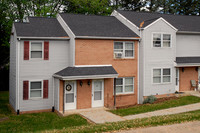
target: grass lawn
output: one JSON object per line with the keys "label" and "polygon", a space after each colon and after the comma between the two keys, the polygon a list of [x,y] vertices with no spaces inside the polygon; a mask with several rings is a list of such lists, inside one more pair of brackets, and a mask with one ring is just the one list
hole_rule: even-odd
{"label": "grass lawn", "polygon": [[33,132],[45,130],[61,129],[66,128],[77,126],[85,125],[89,125],[88,124],[87,120],[78,115],[72,115],[65,117],[61,117],[56,114],[57,113],[49,112],[44,113],[26,114],[18,115],[12,114],[9,108],[8,107],[8,92],[0,92],[0,119],[4,117],[8,117],[8,119],[4,121],[0,121],[0,131],[1,133],[18,132]]}
{"label": "grass lawn", "polygon": [[88,125],[77,127],[68,128],[59,130],[49,131],[50,132],[57,132],[61,133],[68,132],[88,133],[99,132],[104,132],[120,130],[126,130],[132,128],[146,127],[162,125],[166,125],[170,124],[181,123],[189,121],[193,121],[200,120],[200,110],[196,111],[195,111],[184,113],[171,115],[163,116],[159,116],[155,117],[138,119],[126,121],[120,122],[110,123],[94,125]]}
{"label": "grass lawn", "polygon": [[115,110],[111,110],[110,112],[111,112],[118,115],[122,116],[131,115],[142,113],[149,112],[153,111],[158,110],[174,107],[186,105],[200,102],[200,98],[199,97],[191,96],[185,96],[181,97],[179,99],[175,99],[166,101],[160,103],[150,104],[146,104],[132,107],[128,108],[119,109]]}

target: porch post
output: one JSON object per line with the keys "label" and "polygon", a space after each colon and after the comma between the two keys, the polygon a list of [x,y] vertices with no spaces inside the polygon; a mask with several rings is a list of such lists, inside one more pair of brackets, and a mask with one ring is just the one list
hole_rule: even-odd
{"label": "porch post", "polygon": [[63,79],[63,115],[65,112],[65,83]]}
{"label": "porch post", "polygon": [[114,108],[116,108],[116,78],[114,78]]}

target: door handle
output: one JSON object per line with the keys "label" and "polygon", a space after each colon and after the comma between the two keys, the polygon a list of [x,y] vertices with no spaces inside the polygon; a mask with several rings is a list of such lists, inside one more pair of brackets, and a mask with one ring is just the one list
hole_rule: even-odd
{"label": "door handle", "polygon": [[93,98],[93,93],[92,96]]}
{"label": "door handle", "polygon": [[76,94],[75,97],[76,99]]}

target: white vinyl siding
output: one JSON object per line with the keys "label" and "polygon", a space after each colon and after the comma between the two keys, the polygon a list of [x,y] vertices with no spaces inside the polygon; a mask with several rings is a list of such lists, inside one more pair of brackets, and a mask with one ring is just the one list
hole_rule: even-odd
{"label": "white vinyl siding", "polygon": [[31,42],[31,46],[30,50],[31,58],[42,58],[43,52],[43,43],[41,42]]}
{"label": "white vinyl siding", "polygon": [[116,81],[116,92],[117,94],[121,94],[134,93],[134,78],[132,77],[126,77],[124,78],[117,78]]}
{"label": "white vinyl siding", "polygon": [[134,58],[135,49],[134,48],[134,42],[114,42],[114,54],[117,53],[122,53],[122,58]]}
{"label": "white vinyl siding", "polygon": [[166,83],[170,83],[171,81],[171,69],[169,68],[155,68],[157,69],[153,69],[153,83],[155,84]]}
{"label": "white vinyl siding", "polygon": [[171,47],[171,34],[165,34],[157,33],[153,33],[153,47]]}

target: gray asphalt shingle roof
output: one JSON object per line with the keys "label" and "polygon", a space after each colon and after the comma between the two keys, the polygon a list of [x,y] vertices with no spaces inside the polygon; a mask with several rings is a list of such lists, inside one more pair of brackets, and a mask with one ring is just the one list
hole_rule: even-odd
{"label": "gray asphalt shingle roof", "polygon": [[61,76],[85,76],[100,75],[107,75],[118,74],[112,66],[97,66],[93,67],[94,66],[90,67],[68,67],[54,74]]}
{"label": "gray asphalt shingle roof", "polygon": [[137,35],[122,23],[114,17],[112,16],[107,16],[89,15],[75,14],[61,13],[60,15],[67,24],[72,31],[76,36],[89,36],[108,37],[138,37],[138,35]]}
{"label": "gray asphalt shingle roof", "polygon": [[179,64],[184,63],[200,63],[200,57],[176,57],[176,63],[181,63]]}
{"label": "gray asphalt shingle roof", "polygon": [[155,13],[143,12],[125,11],[117,10],[117,11],[137,26],[139,27],[141,22],[145,21],[144,25],[143,27],[147,26],[151,21],[152,23],[155,18],[155,20],[161,17],[163,18],[171,24],[180,31],[196,32],[200,32],[200,16],[196,16],[182,15],[173,15],[165,14]]}
{"label": "gray asphalt shingle roof", "polygon": [[64,30],[59,23],[56,18],[52,18],[38,17],[29,17],[29,22],[26,22],[22,23],[18,22],[14,23],[15,29],[16,27],[17,36],[32,37],[68,37],[67,33]]}

